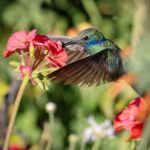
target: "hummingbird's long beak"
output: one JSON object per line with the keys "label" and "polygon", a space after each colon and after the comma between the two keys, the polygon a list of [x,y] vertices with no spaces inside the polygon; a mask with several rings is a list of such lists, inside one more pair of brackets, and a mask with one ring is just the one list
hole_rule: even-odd
{"label": "hummingbird's long beak", "polygon": [[65,47],[69,45],[76,44],[78,43],[78,37],[77,39],[76,37],[68,41],[64,42],[63,43],[63,47]]}

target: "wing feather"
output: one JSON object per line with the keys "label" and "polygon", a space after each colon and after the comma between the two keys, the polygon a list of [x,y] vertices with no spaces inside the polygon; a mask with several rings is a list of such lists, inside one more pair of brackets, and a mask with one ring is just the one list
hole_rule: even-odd
{"label": "wing feather", "polygon": [[[90,86],[94,84],[98,84],[102,81],[106,82],[107,81],[111,81],[116,79],[120,77],[122,74],[119,70],[123,71],[122,70],[122,62],[120,57],[118,53],[116,53],[112,52],[112,49],[106,49],[98,53],[81,59],[77,61],[71,63],[59,69],[48,75],[47,74],[47,78],[49,78],[53,81],[58,82],[63,82],[66,84],[85,85]],[[112,54],[112,56],[117,57],[115,58],[120,60],[118,60],[113,62],[109,62],[107,58],[109,52],[109,57],[111,52]],[[112,66],[112,63],[114,63],[116,64]],[[115,67],[111,69],[110,70],[111,67]]]}

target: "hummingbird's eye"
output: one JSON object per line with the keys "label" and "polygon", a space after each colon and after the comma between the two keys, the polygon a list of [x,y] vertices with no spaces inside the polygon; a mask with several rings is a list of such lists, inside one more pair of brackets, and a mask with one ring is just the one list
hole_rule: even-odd
{"label": "hummingbird's eye", "polygon": [[84,40],[88,40],[89,38],[90,37],[86,36],[82,39]]}

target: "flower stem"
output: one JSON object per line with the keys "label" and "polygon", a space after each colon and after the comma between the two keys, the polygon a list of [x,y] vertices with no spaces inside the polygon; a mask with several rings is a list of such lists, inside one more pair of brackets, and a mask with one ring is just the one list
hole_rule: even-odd
{"label": "flower stem", "polygon": [[53,68],[48,68],[50,69],[45,69],[38,72],[40,73],[50,71],[55,71],[57,69]]}
{"label": "flower stem", "polygon": [[[102,20],[102,18],[101,14],[100,14],[98,9],[95,3],[97,3],[95,1],[87,0],[81,0],[81,1],[83,5],[83,6],[88,14],[90,18],[90,19],[94,26],[99,27],[100,26],[100,22],[99,24],[100,20]],[[93,17],[94,14],[95,17]]]}
{"label": "flower stem", "polygon": [[75,150],[76,143],[72,142],[71,144],[70,142],[69,150]]}
{"label": "flower stem", "polygon": [[26,75],[23,80],[17,95],[15,102],[14,107],[10,120],[7,131],[6,138],[5,138],[3,150],[8,150],[10,137],[11,135],[14,123],[16,117],[20,102],[21,102],[21,99],[25,88],[27,84],[29,79],[28,75]]}
{"label": "flower stem", "polygon": [[81,145],[81,150],[84,150],[86,146],[86,141],[82,140]]}
{"label": "flower stem", "polygon": [[46,150],[51,150],[53,141],[52,141],[54,133],[54,112],[49,112],[49,132],[48,143],[46,147]]}
{"label": "flower stem", "polygon": [[92,150],[99,150],[99,148],[101,141],[100,139],[97,139],[94,144],[92,148]]}
{"label": "flower stem", "polygon": [[150,134],[150,129],[149,131],[150,127],[150,113],[147,117],[147,118],[143,131],[143,135],[142,139],[141,139],[139,144],[137,150],[148,150],[149,148]]}

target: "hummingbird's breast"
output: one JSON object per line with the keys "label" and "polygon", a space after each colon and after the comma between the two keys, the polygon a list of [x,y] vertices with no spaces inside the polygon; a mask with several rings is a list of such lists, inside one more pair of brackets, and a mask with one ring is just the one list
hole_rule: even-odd
{"label": "hummingbird's breast", "polygon": [[89,46],[85,49],[89,52],[88,53],[92,55],[93,54],[95,54],[99,52],[101,48],[100,45],[92,45],[90,46]]}

